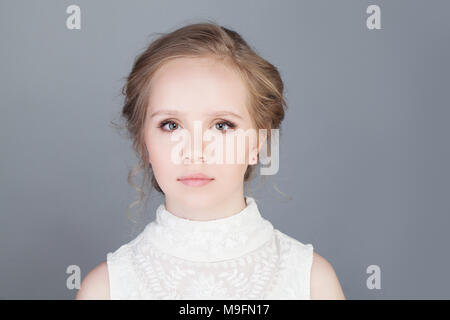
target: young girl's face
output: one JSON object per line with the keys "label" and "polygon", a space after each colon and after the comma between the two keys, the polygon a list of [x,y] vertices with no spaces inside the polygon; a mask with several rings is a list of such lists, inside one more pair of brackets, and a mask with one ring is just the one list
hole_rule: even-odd
{"label": "young girl's face", "polygon": [[[225,155],[230,152],[238,153],[237,143],[223,145],[223,163],[205,163],[211,160],[207,147],[212,141],[199,140],[197,145],[194,141],[194,120],[201,124],[201,137],[207,131],[214,135],[223,135],[227,132],[234,132],[238,129],[246,130],[255,128],[247,107],[248,90],[240,77],[231,67],[210,58],[178,58],[165,63],[154,75],[150,84],[150,97],[145,126],[145,141],[155,178],[166,196],[193,207],[205,206],[223,201],[231,197],[243,195],[243,180],[249,161],[249,156],[256,156],[256,139],[248,150],[250,140],[246,139],[244,154],[244,163],[239,163],[235,157],[232,163],[226,163]],[[210,182],[202,186],[186,185],[179,180],[181,177],[199,172],[214,179]],[[185,144],[180,148],[181,140],[172,141],[170,136],[183,129],[190,134],[190,144]],[[183,161],[179,164],[172,160],[174,148],[178,148],[179,159]],[[196,157],[195,151],[199,151]]]}

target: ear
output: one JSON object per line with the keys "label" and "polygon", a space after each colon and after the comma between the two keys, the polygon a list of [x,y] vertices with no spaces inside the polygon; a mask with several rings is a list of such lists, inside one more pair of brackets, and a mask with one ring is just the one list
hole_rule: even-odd
{"label": "ear", "polygon": [[262,148],[267,142],[267,132],[265,135],[261,135],[260,137],[260,141],[258,149],[258,154],[259,154]]}
{"label": "ear", "polygon": [[250,160],[249,164],[252,165],[257,164],[258,155],[260,152],[262,148],[267,142],[267,134],[261,134],[259,137],[259,144],[257,147],[253,148],[251,153],[250,156]]}
{"label": "ear", "polygon": [[150,155],[147,144],[146,144],[145,148],[147,155],[148,162],[150,163],[151,166]]}

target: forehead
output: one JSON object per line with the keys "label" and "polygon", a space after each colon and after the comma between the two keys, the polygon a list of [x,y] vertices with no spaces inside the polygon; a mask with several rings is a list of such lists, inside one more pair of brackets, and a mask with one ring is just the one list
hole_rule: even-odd
{"label": "forehead", "polygon": [[247,106],[247,100],[248,92],[245,83],[237,71],[230,66],[211,58],[186,58],[182,57],[167,62],[156,71],[150,83],[149,108],[153,111],[157,111],[167,109],[176,109],[183,112],[206,113],[210,113],[213,111],[222,111],[226,110],[240,113],[243,117],[248,116]]}

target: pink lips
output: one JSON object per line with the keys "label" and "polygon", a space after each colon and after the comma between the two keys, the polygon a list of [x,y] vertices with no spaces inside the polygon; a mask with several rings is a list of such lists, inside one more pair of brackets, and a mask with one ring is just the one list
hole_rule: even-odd
{"label": "pink lips", "polygon": [[206,175],[199,173],[200,174],[195,174],[184,176],[178,179],[179,181],[188,186],[203,186],[211,182],[211,181],[215,179]]}

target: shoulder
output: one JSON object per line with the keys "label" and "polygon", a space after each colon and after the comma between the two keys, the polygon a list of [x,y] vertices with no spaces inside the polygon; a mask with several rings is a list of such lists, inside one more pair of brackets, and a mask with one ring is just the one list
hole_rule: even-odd
{"label": "shoulder", "polygon": [[310,287],[310,293],[311,299],[316,299],[324,300],[329,299],[336,300],[345,299],[345,297],[340,284],[337,276],[331,264],[323,257],[314,251],[313,254],[313,259],[311,268]]}
{"label": "shoulder", "polygon": [[308,266],[311,262],[314,248],[312,244],[308,243],[304,243],[289,235],[275,228],[275,238],[277,239],[277,243],[281,251],[285,251],[289,253],[289,255],[297,260],[302,265]]}
{"label": "shoulder", "polygon": [[136,282],[133,272],[132,263],[135,249],[141,247],[145,234],[144,230],[128,242],[121,245],[113,251],[107,253],[106,260],[93,268],[84,278],[76,296],[77,300],[85,299],[90,300],[114,300],[128,296],[132,297],[136,294],[135,290]]}
{"label": "shoulder", "polygon": [[110,300],[110,294],[108,268],[107,263],[108,262],[104,261],[92,269],[84,278],[78,291],[75,300]]}
{"label": "shoulder", "polygon": [[[326,259],[316,252],[312,244],[308,243],[304,243],[276,229],[277,238],[281,241],[280,247],[290,248],[289,251],[294,260],[289,260],[293,273],[292,277],[298,277],[301,279],[302,283],[308,281],[310,285],[302,285],[302,290],[306,290],[303,294],[311,299],[336,299],[345,299],[344,295],[337,276],[331,264]],[[283,243],[290,244],[287,246],[282,246]]]}

